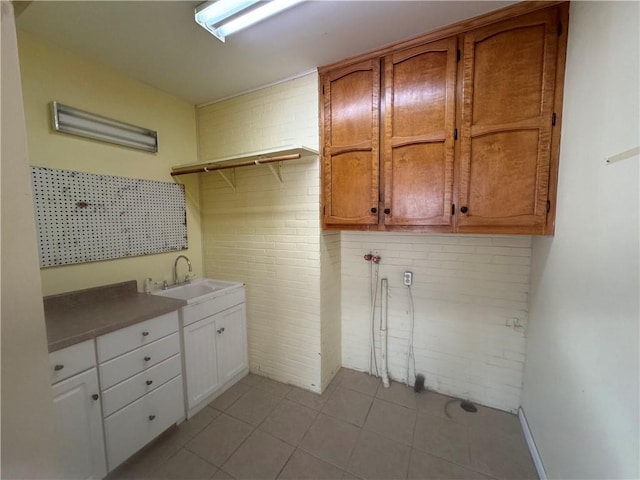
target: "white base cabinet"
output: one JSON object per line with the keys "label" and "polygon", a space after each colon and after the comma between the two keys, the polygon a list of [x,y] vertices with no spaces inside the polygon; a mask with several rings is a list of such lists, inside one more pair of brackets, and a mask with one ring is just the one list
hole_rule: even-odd
{"label": "white base cabinet", "polygon": [[[95,366],[95,354],[93,350],[93,340],[55,352],[51,355],[52,363],[52,375],[60,376],[66,373],[84,369],[84,372],[59,381],[52,386],[55,436],[60,468],[60,478],[69,479],[101,479],[107,475],[101,408],[97,372]],[[86,360],[87,345],[93,355],[88,359],[90,363],[79,366],[78,359]]]}
{"label": "white base cabinet", "polygon": [[193,305],[189,305],[182,308],[183,334],[186,382],[187,416],[190,418],[248,372],[248,362],[246,328],[246,317],[244,287],[240,287],[224,296]]}
{"label": "white base cabinet", "polygon": [[168,428],[184,415],[183,390],[182,376],[178,376],[104,420],[107,443],[107,454],[110,470],[116,467]]}
{"label": "white base cabinet", "polygon": [[59,452],[60,479],[101,479],[170,426],[183,420],[185,416],[183,369],[178,312],[174,311],[53,352],[49,354],[54,409],[57,447]]}
{"label": "white base cabinet", "polygon": [[179,317],[176,311],[97,337],[97,350],[103,401],[103,409],[107,459],[110,472],[170,426],[184,419],[185,414],[179,328]]}

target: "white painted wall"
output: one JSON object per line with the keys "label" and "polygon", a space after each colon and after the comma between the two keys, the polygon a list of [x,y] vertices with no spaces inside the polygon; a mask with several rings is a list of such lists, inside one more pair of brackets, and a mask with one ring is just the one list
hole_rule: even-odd
{"label": "white painted wall", "polygon": [[571,4],[561,152],[556,234],[554,238],[536,238],[533,243],[532,293],[522,405],[549,478],[639,478],[639,310],[638,306],[639,284],[639,160],[638,156],[607,166],[603,159],[640,145],[639,98],[639,2],[575,2]]}
{"label": "white painted wall", "polygon": [[[235,170],[237,191],[232,190],[217,173],[201,175],[202,207],[206,273],[208,277],[234,279],[246,282],[250,371],[319,392],[340,366],[339,348],[329,348],[327,341],[339,342],[339,288],[335,287],[336,274],[320,267],[335,265],[336,252],[339,259],[339,244],[334,237],[322,235],[319,222],[319,160],[314,156],[303,160],[283,164],[281,172],[284,184],[280,184],[266,166],[247,167]],[[201,161],[288,145],[304,145],[316,149],[318,144],[318,108],[317,75],[313,74],[204,107],[197,110]]]}
{"label": "white painted wall", "polygon": [[334,231],[327,231],[322,233],[320,246],[321,252],[321,330],[322,382],[322,391],[328,385],[342,365],[342,349],[341,292],[341,239],[340,232]]}
{"label": "white painted wall", "polygon": [[1,109],[2,113],[1,130],[1,193],[2,249],[1,253],[2,275],[1,315],[2,319],[1,352],[2,453],[1,460],[3,478],[56,478],[56,464],[53,423],[53,413],[41,287],[39,271],[25,126],[13,9],[11,2],[1,1]]}
{"label": "white painted wall", "polygon": [[[486,236],[406,234],[344,231],[342,235],[342,361],[344,366],[364,371],[369,368],[370,307],[370,264],[363,259],[364,253],[373,252],[380,256],[379,278],[387,278],[389,283],[388,322],[389,373],[393,379],[405,382],[410,319],[408,290],[401,282],[404,270],[412,271],[414,276],[412,291],[415,314],[414,348],[417,372],[426,376],[426,388],[508,411],[515,411],[520,403],[525,344],[524,329],[526,325],[531,251],[531,236]],[[380,300],[378,296],[375,325],[376,346],[379,350],[379,312]],[[413,385],[413,366],[409,378]]]}

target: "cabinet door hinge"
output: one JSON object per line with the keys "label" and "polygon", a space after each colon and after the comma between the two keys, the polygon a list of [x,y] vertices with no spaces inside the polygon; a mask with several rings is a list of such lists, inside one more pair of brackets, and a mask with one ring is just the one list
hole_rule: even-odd
{"label": "cabinet door hinge", "polygon": [[461,50],[459,49],[457,49],[456,57],[456,61],[459,62],[461,59]]}
{"label": "cabinet door hinge", "polygon": [[455,204],[452,204],[451,209],[451,215],[454,215],[455,213]]}
{"label": "cabinet door hinge", "polygon": [[454,140],[457,140],[458,138],[458,129],[456,129],[458,128],[454,129],[454,133],[453,134]]}
{"label": "cabinet door hinge", "polygon": [[552,115],[552,126],[555,126],[556,124],[556,115],[555,111]]}
{"label": "cabinet door hinge", "polygon": [[550,200],[547,200],[546,205],[546,213],[548,214],[550,212],[551,204]]}

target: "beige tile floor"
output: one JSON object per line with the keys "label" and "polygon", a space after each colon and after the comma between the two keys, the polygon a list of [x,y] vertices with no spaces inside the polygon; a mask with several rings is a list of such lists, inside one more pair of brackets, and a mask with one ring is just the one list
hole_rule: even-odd
{"label": "beige tile floor", "polygon": [[494,409],[478,407],[478,413],[467,413],[451,398],[431,392],[414,393],[412,389],[395,382],[386,390],[375,377],[342,368],[324,394],[320,395],[254,375],[247,376],[191,419],[168,431],[108,476],[108,480],[133,479],[378,479],[526,479],[537,478],[517,417]]}

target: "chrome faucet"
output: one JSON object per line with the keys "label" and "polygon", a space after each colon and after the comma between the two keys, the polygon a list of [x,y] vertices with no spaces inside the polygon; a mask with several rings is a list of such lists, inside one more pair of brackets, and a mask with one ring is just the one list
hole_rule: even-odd
{"label": "chrome faucet", "polygon": [[[178,284],[178,278],[177,267],[178,261],[182,258],[186,260],[188,265],[188,271],[192,273],[192,265],[189,259],[184,255],[179,255],[174,262],[173,275],[174,284]],[[183,283],[185,283],[189,282],[189,275],[186,275]]]}

